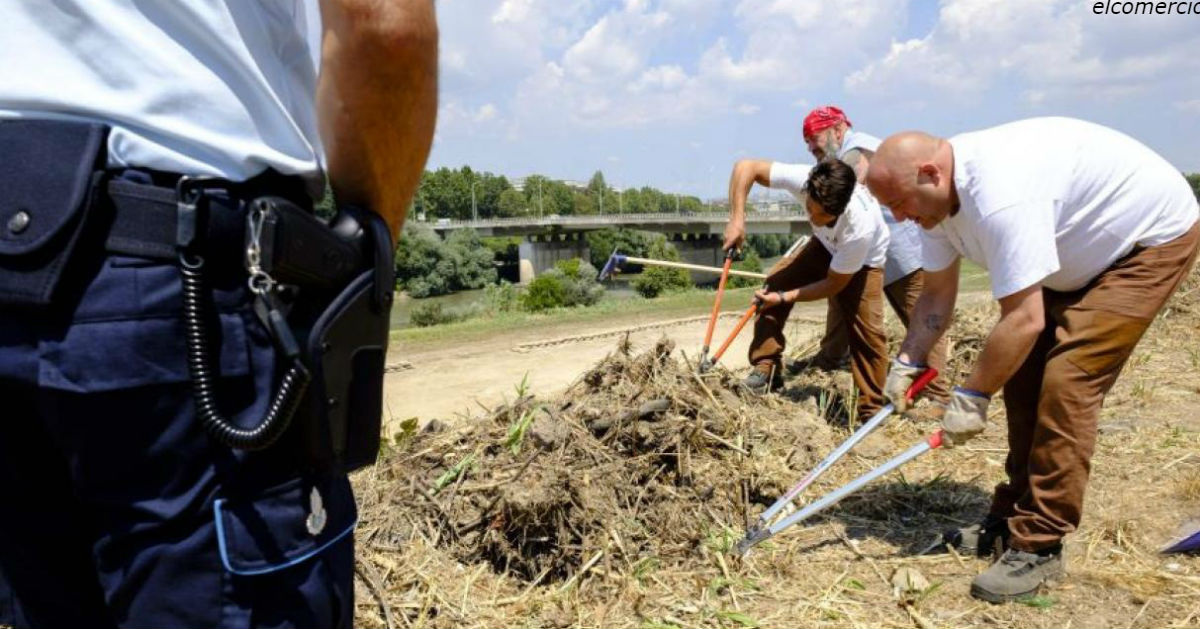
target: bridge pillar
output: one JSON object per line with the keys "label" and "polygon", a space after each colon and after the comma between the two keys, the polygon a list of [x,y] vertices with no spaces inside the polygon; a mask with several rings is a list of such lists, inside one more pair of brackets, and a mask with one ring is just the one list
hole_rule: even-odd
{"label": "bridge pillar", "polygon": [[559,261],[578,257],[589,261],[590,251],[583,232],[529,235],[518,246],[519,265],[519,280],[521,284],[528,284],[539,274],[551,268]]}
{"label": "bridge pillar", "polygon": [[[721,246],[723,242],[723,234],[695,233],[677,233],[670,236],[671,243],[679,253],[682,261],[699,265],[721,267],[724,261]],[[699,284],[706,284],[718,282],[719,275],[702,272],[689,272],[694,283]]]}

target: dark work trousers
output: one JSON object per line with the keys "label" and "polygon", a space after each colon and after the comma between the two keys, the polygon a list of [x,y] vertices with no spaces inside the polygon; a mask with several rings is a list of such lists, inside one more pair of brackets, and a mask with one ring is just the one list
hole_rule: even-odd
{"label": "dark work trousers", "polygon": [[[863,266],[839,293],[830,297],[830,301],[837,301],[844,312],[853,314],[849,319],[849,341],[852,377],[858,393],[858,412],[860,417],[869,417],[884,405],[882,390],[887,368],[887,344],[882,323],[882,270]],[[790,290],[822,280],[827,276],[832,256],[820,241],[813,238],[791,260],[782,262],[766,279],[768,291]],[[784,304],[764,310],[757,318],[749,351],[749,362],[761,371],[778,370],[786,343],[784,328],[793,304]]]}
{"label": "dark work trousers", "polygon": [[[835,299],[829,301],[827,310],[826,329],[815,363],[823,368],[836,369],[849,350],[847,318]],[[884,286],[884,294],[892,309],[906,329],[910,326],[910,316],[923,287],[924,281],[924,271],[919,269]],[[946,348],[946,338],[944,334],[929,352],[928,365],[938,370],[939,376],[932,381],[923,392],[922,397],[944,405],[950,399],[947,384],[948,376],[945,372]]]}
{"label": "dark work trousers", "polygon": [[1102,402],[1141,337],[1193,265],[1200,240],[1200,227],[1194,225],[1185,235],[1162,245],[1137,249],[1113,264],[1084,288],[1070,293],[1043,289],[1047,323],[1033,350],[1003,389],[1007,414],[1009,453],[1006,462],[1007,481],[996,488],[991,513],[1008,519],[1012,546],[1023,551],[1036,551],[1057,545],[1065,535],[1075,530],[1080,521]]}
{"label": "dark work trousers", "polygon": [[[357,515],[346,476],[318,477],[301,474],[284,440],[257,454],[231,450],[210,439],[195,416],[184,343],[179,272],[175,265],[109,254],[73,269],[78,287],[48,311],[32,313],[0,308],[0,623],[28,627],[350,627],[352,622],[353,528]],[[264,414],[276,380],[275,351],[263,326],[250,309],[244,271],[211,278],[216,311],[211,345],[220,373],[218,396],[224,415],[243,427],[253,427]]]}

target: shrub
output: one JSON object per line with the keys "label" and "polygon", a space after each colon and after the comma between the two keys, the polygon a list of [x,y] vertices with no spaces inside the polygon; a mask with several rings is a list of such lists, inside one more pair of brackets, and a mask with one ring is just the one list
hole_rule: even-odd
{"label": "shrub", "polygon": [[598,272],[595,267],[579,258],[573,258],[568,260],[558,261],[554,270],[562,274],[562,283],[565,291],[564,305],[568,307],[593,305],[599,301],[603,295],[605,289],[597,280]]}
{"label": "shrub", "polygon": [[486,313],[493,314],[515,311],[519,306],[521,295],[519,290],[514,284],[502,280],[499,284],[487,285],[484,290],[484,300]]}
{"label": "shrub", "polygon": [[[762,272],[763,269],[761,260],[754,249],[747,249],[743,259],[734,263],[732,268],[744,271],[753,272]],[[762,285],[762,281],[754,278],[735,276],[730,276],[727,282],[727,287],[731,288],[754,287]]]}
{"label": "shrub", "polygon": [[[642,297],[653,298],[669,292],[687,289],[692,287],[690,276],[686,270],[654,266],[650,266],[632,282],[633,287]],[[660,236],[650,247],[646,257],[659,260],[679,261],[680,257],[675,248],[666,241],[665,237]]]}
{"label": "shrub", "polygon": [[532,281],[520,299],[521,305],[524,310],[532,312],[538,312],[564,306],[566,297],[566,291],[563,285],[561,272],[555,274],[553,270],[542,274]]}
{"label": "shrub", "polygon": [[557,262],[555,267],[544,272],[531,283],[520,298],[521,308],[531,312],[536,312],[558,307],[590,306],[598,302],[603,295],[604,289],[596,279],[598,272],[593,266],[578,257]]}
{"label": "shrub", "polygon": [[414,305],[410,314],[410,323],[417,327],[426,327],[448,323],[455,320],[454,315],[444,310],[443,305],[439,302],[425,302]]}

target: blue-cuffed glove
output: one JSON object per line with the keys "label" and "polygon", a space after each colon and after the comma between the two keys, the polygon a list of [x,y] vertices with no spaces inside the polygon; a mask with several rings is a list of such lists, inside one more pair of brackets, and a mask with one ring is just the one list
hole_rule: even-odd
{"label": "blue-cuffed glove", "polygon": [[987,423],[987,412],[991,399],[989,395],[974,390],[961,387],[955,387],[943,418],[942,425],[945,445],[951,447],[964,444],[972,438],[985,430]]}
{"label": "blue-cuffed glove", "polygon": [[907,392],[914,382],[926,369],[925,365],[908,363],[897,357],[892,363],[884,387],[884,395],[893,405],[897,413],[902,413],[909,408],[910,402],[906,397]]}

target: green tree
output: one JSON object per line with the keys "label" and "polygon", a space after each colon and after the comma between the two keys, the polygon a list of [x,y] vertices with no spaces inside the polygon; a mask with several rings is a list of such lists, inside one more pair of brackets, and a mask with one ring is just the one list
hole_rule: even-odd
{"label": "green tree", "polygon": [[416,298],[440,295],[460,290],[480,288],[494,282],[497,274],[493,264],[494,254],[473,230],[455,230],[444,242],[430,229],[415,222],[410,222],[405,225],[395,257],[398,286]]}
{"label": "green tree", "polygon": [[525,216],[530,214],[530,206],[526,196],[522,192],[510,187],[501,192],[497,201],[496,216],[503,217],[510,217]]}
{"label": "green tree", "polygon": [[445,242],[449,252],[449,259],[453,261],[452,280],[453,290],[479,289],[496,281],[497,273],[493,263],[494,253],[484,245],[480,236],[472,229],[459,229],[450,233]]}
{"label": "green tree", "polygon": [[450,279],[444,271],[447,265],[443,264],[447,252],[440,238],[430,229],[413,222],[408,222],[403,229],[395,256],[397,281],[398,286],[414,297],[421,298],[450,292]]}
{"label": "green tree", "polygon": [[[603,267],[614,250],[624,255],[639,257],[647,257],[648,250],[654,239],[654,235],[648,232],[638,231],[622,228],[618,229],[606,228],[586,233],[590,254],[590,260],[593,266],[599,268]],[[622,269],[627,272],[637,272],[641,267],[637,265],[628,265]]]}
{"label": "green tree", "polygon": [[1200,173],[1194,173],[1186,175],[1187,180],[1191,186],[1194,193],[1199,200],[1200,198]]}
{"label": "green tree", "polygon": [[[633,287],[642,297],[651,298],[670,292],[692,288],[692,283],[688,272],[682,269],[653,266],[644,270],[642,274],[633,281]],[[666,241],[665,237],[659,236],[650,246],[646,257],[659,260],[679,261],[680,257],[676,249]]]}
{"label": "green tree", "polygon": [[595,196],[608,191],[608,187],[602,172],[597,170],[590,179],[587,188],[587,192],[592,195]]}

